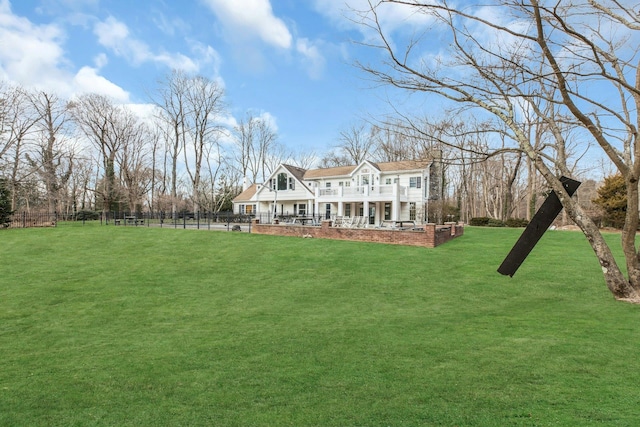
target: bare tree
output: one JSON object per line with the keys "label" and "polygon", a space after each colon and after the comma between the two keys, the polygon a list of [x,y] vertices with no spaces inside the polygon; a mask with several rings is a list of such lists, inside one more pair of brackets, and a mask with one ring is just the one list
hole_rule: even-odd
{"label": "bare tree", "polygon": [[339,142],[338,149],[354,164],[358,164],[364,160],[370,158],[375,146],[375,142],[374,135],[377,127],[368,127],[366,123],[354,124],[340,131]]}
{"label": "bare tree", "polygon": [[243,177],[247,178],[250,182],[255,183],[259,176],[264,180],[271,171],[274,158],[282,160],[282,154],[279,150],[283,149],[277,145],[278,135],[269,122],[263,118],[254,116],[250,111],[235,127],[233,134],[235,144],[234,159],[240,170]]}
{"label": "bare tree", "polygon": [[329,151],[320,159],[319,164],[319,168],[327,168],[353,165],[353,160],[343,154],[340,154],[339,150],[335,149]]}
{"label": "bare tree", "polygon": [[[199,191],[204,157],[210,153],[213,146],[217,145],[222,129],[216,122],[224,110],[223,98],[224,90],[215,82],[200,76],[189,78],[186,96],[187,106],[187,116],[186,114],[189,146],[184,148],[185,164],[193,190],[192,194],[193,210],[197,212],[200,208]],[[187,153],[191,153],[193,161],[189,161]]]}
{"label": "bare tree", "polygon": [[[636,10],[615,0],[600,3],[584,0],[546,5],[534,0],[523,1],[507,0],[457,8],[445,2],[434,3],[418,1],[385,0],[370,2],[368,10],[361,15],[362,23],[377,34],[379,42],[368,46],[383,50],[387,59],[384,63],[375,65],[360,64],[362,68],[380,81],[405,90],[437,95],[468,110],[473,109],[504,124],[507,138],[515,142],[513,149],[522,151],[551,188],[557,193],[567,213],[586,235],[600,263],[606,284],[615,298],[638,299],[640,292],[640,265],[634,239],[638,226],[638,181],[640,177],[640,160],[637,156],[638,111],[640,106],[639,69],[636,59],[640,24]],[[561,154],[551,158],[531,142],[520,112],[523,99],[535,99],[538,105],[553,104],[559,113],[573,116],[624,176],[627,184],[628,211],[622,238],[628,278],[624,276],[599,230],[577,201],[568,196],[560,181],[559,173],[570,173]],[[430,61],[426,61],[419,38],[399,43],[381,24],[380,15],[389,4],[404,7],[409,13],[422,14],[431,24],[424,34],[437,31],[440,38],[445,34],[449,50]],[[610,97],[611,93],[619,95],[616,101]],[[398,48],[399,44],[407,47],[401,52]]]}
{"label": "bare tree", "polygon": [[87,94],[79,97],[68,105],[74,121],[82,135],[97,149],[100,155],[102,171],[102,176],[98,185],[96,185],[95,192],[101,196],[103,213],[114,210],[119,210],[121,198],[119,182],[116,178],[117,155],[129,141],[132,127],[136,125],[136,119],[132,114],[121,107],[114,105],[110,99],[102,95],[92,94]]}
{"label": "bare tree", "polygon": [[304,169],[309,169],[313,167],[316,163],[318,159],[316,153],[312,151],[306,151],[302,150],[291,154],[290,159],[290,164],[299,168]]}
{"label": "bare tree", "polygon": [[66,102],[61,99],[56,95],[44,92],[39,92],[29,97],[33,107],[37,113],[38,119],[36,123],[35,148],[31,154],[26,156],[32,168],[34,168],[41,181],[44,183],[48,208],[49,212],[61,211],[60,201],[64,198],[68,190],[67,185],[72,175],[74,163],[74,147],[68,137],[69,133],[69,115]]}
{"label": "bare tree", "polygon": [[159,108],[159,119],[166,123],[165,135],[167,148],[165,159],[165,166],[164,170],[166,171],[166,161],[170,161],[171,165],[171,170],[170,174],[164,174],[170,176],[170,194],[172,215],[175,217],[177,209],[178,189],[178,167],[179,157],[185,145],[187,129],[186,119],[187,109],[186,102],[188,82],[187,76],[183,73],[174,70],[171,75],[161,82],[158,97],[154,102]]}
{"label": "bare tree", "polygon": [[151,148],[151,143],[150,139],[151,133],[146,125],[140,122],[138,118],[130,111],[124,110],[121,115],[118,130],[124,142],[116,155],[116,161],[118,165],[120,184],[126,195],[126,210],[133,212],[141,212],[144,197],[151,188],[152,174],[152,166],[149,161],[149,152]]}
{"label": "bare tree", "polygon": [[2,100],[7,104],[2,107],[3,122],[2,129],[3,142],[0,146],[0,161],[4,161],[8,168],[8,183],[11,194],[11,206],[14,211],[18,204],[18,193],[20,182],[29,173],[23,166],[23,158],[27,149],[26,145],[35,125],[38,120],[38,114],[29,100],[30,94],[21,86],[8,87]]}
{"label": "bare tree", "polygon": [[199,190],[205,153],[210,152],[211,146],[217,144],[222,129],[216,121],[225,108],[223,100],[224,94],[223,88],[215,82],[202,76],[188,76],[183,72],[174,70],[168,78],[161,83],[158,100],[154,101],[161,111],[160,118],[166,123],[168,130],[166,134],[168,144],[171,148],[169,153],[171,158],[171,196],[174,200],[172,208],[175,215],[178,193],[178,165],[180,153],[182,155],[185,168],[190,181],[191,195],[194,210],[199,210]]}

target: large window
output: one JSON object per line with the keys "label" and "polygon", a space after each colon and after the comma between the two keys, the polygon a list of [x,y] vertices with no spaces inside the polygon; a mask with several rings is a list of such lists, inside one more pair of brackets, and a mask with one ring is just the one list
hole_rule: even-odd
{"label": "large window", "polygon": [[298,207],[298,215],[303,216],[305,216],[307,211],[307,207],[306,204],[299,204]]}
{"label": "large window", "polygon": [[287,189],[287,178],[288,178],[286,173],[281,173],[277,175],[277,189],[278,191]]}
{"label": "large window", "polygon": [[344,216],[347,217],[351,217],[351,205],[352,204],[348,203],[344,205]]}
{"label": "large window", "polygon": [[410,202],[409,205],[409,219],[412,220],[416,220],[416,203],[414,202]]}
{"label": "large window", "polygon": [[421,188],[421,177],[410,177],[410,188]]}

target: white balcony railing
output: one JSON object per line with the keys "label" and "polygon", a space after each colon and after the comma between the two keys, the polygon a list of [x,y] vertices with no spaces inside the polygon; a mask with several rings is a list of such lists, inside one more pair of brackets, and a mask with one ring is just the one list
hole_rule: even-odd
{"label": "white balcony railing", "polygon": [[392,185],[368,185],[366,186],[340,187],[336,188],[323,188],[317,189],[317,197],[322,198],[346,198],[351,199],[356,198],[377,197],[382,196],[391,198],[395,196],[397,190],[399,197],[406,197],[408,193],[406,188],[408,187]]}

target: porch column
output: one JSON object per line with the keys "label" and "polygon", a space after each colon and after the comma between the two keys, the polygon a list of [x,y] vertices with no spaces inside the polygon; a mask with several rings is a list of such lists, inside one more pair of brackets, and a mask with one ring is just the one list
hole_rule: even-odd
{"label": "porch column", "polygon": [[394,199],[392,203],[392,219],[395,220],[400,220],[400,206],[401,208],[400,199],[400,186],[399,179],[398,179],[395,184],[393,188],[393,193]]}
{"label": "porch column", "polygon": [[342,201],[338,201],[338,208],[337,215],[339,216],[343,216],[344,207],[344,202]]}
{"label": "porch column", "polygon": [[367,200],[366,199],[363,203],[363,215],[366,219],[367,217],[367,224],[368,226],[369,210],[369,201]]}

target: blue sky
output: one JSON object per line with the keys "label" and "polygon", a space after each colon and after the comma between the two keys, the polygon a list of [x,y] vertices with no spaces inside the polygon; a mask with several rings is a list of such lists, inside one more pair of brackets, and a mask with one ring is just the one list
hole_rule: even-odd
{"label": "blue sky", "polygon": [[[50,91],[67,98],[85,92],[96,92],[113,97],[116,101],[141,107],[148,103],[157,81],[175,68],[215,79],[224,85],[229,106],[229,125],[242,118],[247,112],[270,117],[279,134],[281,143],[293,150],[324,152],[335,143],[341,130],[359,121],[362,117],[390,110],[384,99],[389,95],[385,89],[377,88],[353,65],[356,58],[369,62],[376,53],[357,44],[368,38],[365,29],[348,19],[351,15],[343,0],[0,0],[0,79]],[[410,28],[414,22],[397,11],[391,11],[385,18],[387,28]],[[367,2],[363,0],[349,0],[350,6],[357,9]]]}

